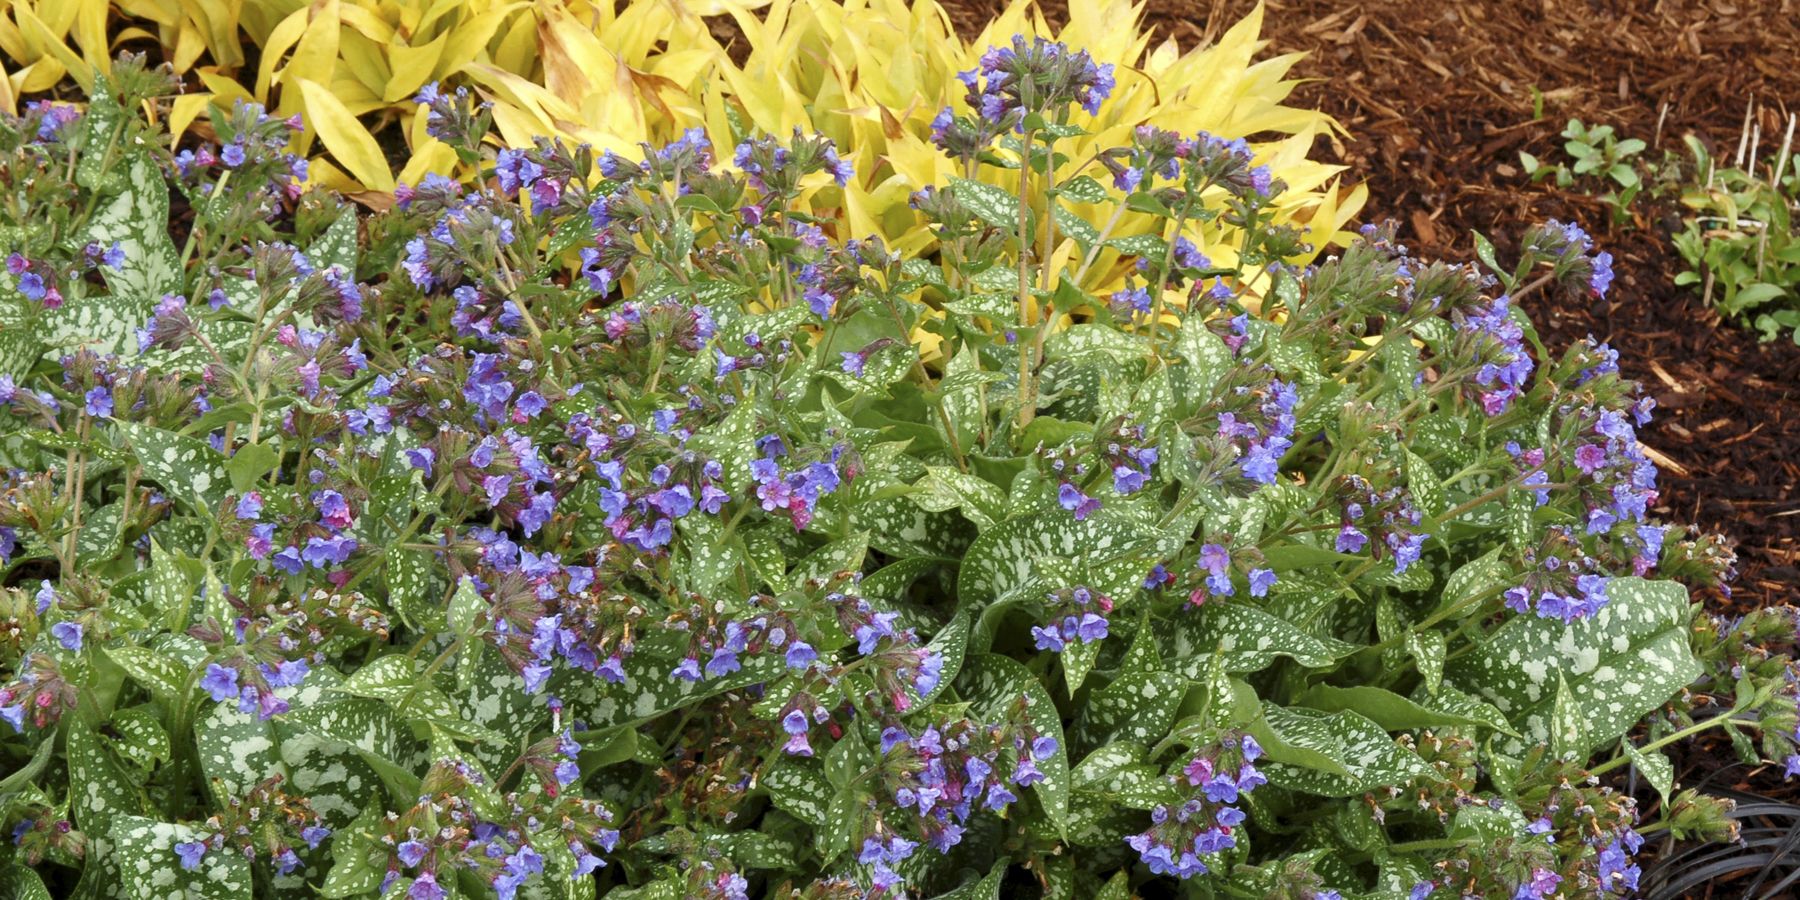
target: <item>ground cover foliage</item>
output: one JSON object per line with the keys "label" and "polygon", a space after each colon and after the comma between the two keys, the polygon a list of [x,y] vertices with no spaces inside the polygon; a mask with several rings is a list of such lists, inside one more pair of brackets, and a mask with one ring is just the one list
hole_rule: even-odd
{"label": "ground cover foliage", "polygon": [[[1693,613],[1686,586],[1716,584],[1729,566],[1716,544],[1648,519],[1657,474],[1634,438],[1653,407],[1594,342],[1551,355],[1515,302],[1540,291],[1590,298],[1610,289],[1609,260],[1575,224],[1549,223],[1520,236],[1518,258],[1458,267],[1415,258],[1377,226],[1323,257],[1281,216],[1284,182],[1241,141],[1145,126],[1070,159],[1118,87],[1119,71],[1069,47],[1020,36],[984,52],[930,135],[956,174],[909,197],[928,248],[847,236],[811,199],[855,176],[853,152],[811,133],[754,134],[727,148],[697,130],[629,156],[554,143],[493,152],[493,111],[459,89],[427,86],[415,99],[428,129],[483,180],[423,179],[374,217],[301,186],[291,122],[247,104],[213,113],[218,142],[177,147],[141,110],[170,104],[163,75],[121,62],[82,109],[40,103],[4,125],[9,255],[0,388],[6,407],[4,720],[7,879],[26,894],[94,896],[998,896],[1003,885],[1048,896],[1589,897],[1630,892],[1643,833],[1723,838],[1732,828],[1722,803],[1675,790],[1661,748],[1716,727],[1748,757],[1792,762],[1795,711],[1779,613],[1724,624]],[[1597,778],[1629,765],[1667,797],[1654,821]],[[1119,283],[1096,292],[1089,272],[1116,256]]]}

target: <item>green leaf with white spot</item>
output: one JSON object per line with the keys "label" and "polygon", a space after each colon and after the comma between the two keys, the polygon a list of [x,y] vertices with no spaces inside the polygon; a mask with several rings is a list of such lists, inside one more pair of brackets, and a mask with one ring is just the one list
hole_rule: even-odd
{"label": "green leaf with white spot", "polygon": [[141,774],[147,774],[157,762],[171,759],[171,743],[168,733],[163,727],[154,707],[142,705],[114,711],[108,722],[108,729],[117,736],[109,741],[117,757],[134,767]]}
{"label": "green leaf with white spot", "polygon": [[1189,679],[1166,672],[1133,672],[1125,674],[1089,695],[1072,735],[1080,746],[1091,746],[1107,740],[1149,743],[1166,734],[1189,688]]}
{"label": "green leaf with white spot", "polygon": [[488,604],[477,589],[470,577],[464,576],[459,582],[451,597],[446,614],[447,626],[454,632],[467,638],[474,634],[477,618],[488,609]]}
{"label": "green leaf with white spot", "polygon": [[[234,797],[241,797],[262,780],[275,775],[288,776],[285,766],[281,761],[273,725],[255,712],[241,712],[234,701],[216,702],[206,698],[200,700],[204,710],[194,726],[194,736],[201,766],[217,804],[223,807]],[[277,696],[281,696],[285,689],[277,689]]]}
{"label": "green leaf with white spot", "polygon": [[1515,755],[1531,742],[1549,741],[1559,677],[1567,682],[1576,734],[1566,735],[1570,751],[1581,754],[1613,741],[1699,676],[1701,669],[1686,636],[1690,612],[1687,590],[1678,583],[1628,577],[1613,579],[1607,587],[1608,603],[1591,618],[1564,624],[1561,620],[1515,615],[1491,635],[1481,649],[1450,662],[1445,681],[1496,705],[1525,736],[1498,748]]}
{"label": "green leaf with white spot", "polygon": [[202,441],[162,429],[137,423],[121,422],[116,426],[130,444],[147,478],[160,484],[171,494],[187,503],[194,512],[209,514],[218,509],[230,489],[224,456]]}
{"label": "green leaf with white spot", "polygon": [[[1328,714],[1314,710],[1285,708],[1264,702],[1262,724],[1276,741],[1262,741],[1268,754],[1266,764],[1260,765],[1272,784],[1300,792],[1331,797],[1351,797],[1380,786],[1402,785],[1415,778],[1432,775],[1430,767],[1411,751],[1400,746],[1383,728],[1362,715],[1346,711]],[[1341,772],[1297,765],[1296,758],[1281,752],[1291,746],[1328,759]]]}
{"label": "green leaf with white spot", "polygon": [[1666,806],[1670,802],[1674,791],[1674,767],[1668,757],[1660,750],[1641,751],[1627,737],[1622,743],[1623,752],[1637,769],[1658,793]]}
{"label": "green leaf with white spot", "polygon": [[121,816],[111,824],[111,837],[128,889],[127,895],[135,900],[246,900],[253,894],[253,879],[249,859],[231,849],[209,850],[193,870],[185,869],[175,848],[178,843],[191,842],[208,837],[207,833],[188,825],[160,822],[136,816]]}
{"label": "green leaf with white spot", "polygon": [[437,576],[438,567],[431,551],[395,545],[386,549],[383,575],[387,584],[389,605],[403,622],[413,627],[440,632],[447,627],[440,580]]}
{"label": "green leaf with white spot", "polygon": [[1031,582],[1037,559],[1083,559],[1092,567],[1120,559],[1151,555],[1157,539],[1138,525],[1103,511],[1078,522],[1068,511],[1058,509],[1008,520],[982,532],[963,557],[958,576],[958,592],[962,603],[981,607]]}
{"label": "green leaf with white spot", "polygon": [[69,770],[71,812],[78,827],[88,834],[105,834],[109,825],[116,816],[141,814],[148,808],[142,790],[142,780],[134,777],[105,744],[101,737],[74,717],[69,717],[65,753]]}
{"label": "green leaf with white spot", "polygon": [[1195,609],[1183,609],[1173,614],[1173,621],[1159,628],[1164,640],[1164,658],[1171,660],[1171,669],[1191,679],[1200,679],[1213,652],[1223,654],[1227,672],[1257,672],[1284,655],[1309,668],[1327,667],[1353,652],[1356,647],[1336,639],[1315,637],[1291,623],[1253,606],[1227,602],[1212,602]]}
{"label": "green leaf with white spot", "polygon": [[1490,707],[1487,715],[1471,715],[1468,711],[1447,709],[1368,685],[1342,687],[1316,684],[1297,698],[1298,704],[1325,712],[1350,711],[1362,715],[1386,730],[1393,731],[1446,727],[1475,727],[1511,733],[1511,727]]}
{"label": "green leaf with white spot", "polygon": [[106,648],[107,655],[139,684],[151,692],[153,697],[166,704],[177,699],[190,673],[189,667],[178,659],[161,651],[130,645]]}
{"label": "green leaf with white spot", "polygon": [[815,758],[790,756],[783,754],[770,763],[759,782],[776,806],[815,826],[824,826],[828,810],[835,789],[826,776],[823,761]]}

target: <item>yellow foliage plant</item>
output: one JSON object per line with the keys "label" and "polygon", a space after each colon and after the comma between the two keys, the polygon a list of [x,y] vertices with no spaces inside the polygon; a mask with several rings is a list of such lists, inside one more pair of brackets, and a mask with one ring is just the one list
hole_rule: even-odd
{"label": "yellow foliage plant", "polygon": [[[1337,126],[1319,111],[1288,105],[1295,54],[1260,59],[1260,7],[1208,46],[1185,50],[1142,29],[1142,5],[1126,0],[1070,0],[1064,27],[1053,29],[1033,0],[1014,0],[974,40],[962,41],[935,0],[299,0],[0,0],[0,48],[17,66],[0,84],[0,105],[51,86],[66,74],[86,88],[118,47],[155,40],[178,71],[191,73],[204,89],[179,99],[170,115],[177,133],[213,104],[251,99],[284,116],[300,112],[307,125],[297,150],[317,150],[312,177],[346,192],[383,192],[432,172],[452,174],[458,164],[449,149],[427,135],[412,95],[430,81],[467,84],[492,103],[496,139],[518,147],[545,135],[628,154],[702,126],[723,155],[748,132],[816,131],[833,139],[857,171],[847,188],[823,183],[811,199],[817,213],[838,216],[847,235],[878,235],[894,247],[918,251],[933,240],[907,203],[913,191],[961,172],[929,140],[931,118],[947,104],[962,110],[960,71],[974,68],[983,49],[1020,33],[1060,40],[1116,67],[1117,88],[1098,116],[1076,121],[1089,133],[1060,142],[1065,176],[1090,163],[1096,150],[1125,143],[1137,125],[1251,140],[1259,161],[1289,187],[1280,200],[1282,220],[1302,228],[1315,248],[1331,243],[1364,200],[1364,190],[1337,184],[1338,168],[1307,158],[1316,138]],[[1233,231],[1216,221],[1192,226],[1187,236],[1221,266],[1235,262]],[[1083,288],[1108,291],[1123,272],[1110,249],[1085,269]],[[742,63],[735,62],[707,25],[728,16],[743,40]],[[1132,234],[1143,225],[1134,213],[1113,224],[1112,235]],[[1052,265],[1073,255],[1073,241],[1055,243]]]}

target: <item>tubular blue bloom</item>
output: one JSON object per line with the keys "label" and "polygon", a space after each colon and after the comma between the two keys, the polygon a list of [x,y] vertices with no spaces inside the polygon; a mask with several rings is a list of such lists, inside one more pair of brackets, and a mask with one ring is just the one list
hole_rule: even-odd
{"label": "tubular blue bloom", "polygon": [[434,874],[428,872],[420,875],[409,888],[407,894],[408,900],[445,900],[447,894],[437,881]]}
{"label": "tubular blue bloom", "polygon": [[1273,570],[1266,568],[1257,568],[1251,570],[1248,577],[1250,594],[1254,597],[1264,597],[1270,588],[1277,584],[1277,577]]}
{"label": "tubular blue bloom", "polygon": [[110,388],[99,386],[86,391],[84,411],[90,416],[97,418],[106,418],[112,416],[114,409],[114,402]]}
{"label": "tubular blue bloom", "polygon": [[803,670],[811,666],[818,658],[818,653],[811,645],[803,641],[796,640],[787,650],[785,656],[785,663],[790,668]]}
{"label": "tubular blue bloom", "polygon": [[239,676],[237,669],[214,663],[207,665],[206,671],[200,682],[200,687],[208,692],[212,699],[218,703],[237,698],[239,692],[238,680]]}
{"label": "tubular blue bloom", "polygon": [[58,622],[50,628],[50,632],[59,642],[64,649],[74,652],[79,652],[83,645],[83,626],[79,623],[70,621]]}
{"label": "tubular blue bloom", "polygon": [[428,848],[421,842],[414,840],[406,840],[399,845],[396,852],[398,858],[403,865],[409,867],[417,867],[428,852]]}
{"label": "tubular blue bloom", "polygon": [[1101,505],[1099,501],[1088,496],[1072,483],[1066,482],[1060,486],[1058,497],[1059,503],[1064,509],[1072,511],[1076,520],[1081,521],[1099,509]]}
{"label": "tubular blue bloom", "polygon": [[206,845],[201,841],[178,842],[174,847],[174,849],[179,858],[182,869],[191,871],[198,868],[207,851]]}

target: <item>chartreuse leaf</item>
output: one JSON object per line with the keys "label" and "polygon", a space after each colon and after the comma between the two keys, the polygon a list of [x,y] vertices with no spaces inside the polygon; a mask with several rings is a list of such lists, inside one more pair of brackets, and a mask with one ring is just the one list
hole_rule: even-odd
{"label": "chartreuse leaf", "polygon": [[[1308,709],[1286,708],[1264,702],[1261,729],[1252,728],[1253,735],[1262,730],[1276,741],[1264,741],[1269,763],[1263,767],[1271,783],[1300,792],[1335,797],[1353,796],[1378,786],[1403,784],[1415,778],[1432,775],[1430,767],[1414,753],[1400,746],[1384,729],[1360,714],[1346,711],[1328,714]],[[1284,752],[1295,747],[1330,761],[1329,767],[1296,763],[1305,757]]]}
{"label": "chartreuse leaf", "polygon": [[195,841],[208,836],[197,828],[127,815],[118,817],[111,825],[111,836],[127,889],[126,896],[138,900],[234,900],[252,897],[252,873],[249,861],[243,854],[228,850],[207,852],[194,869],[185,869],[174,847],[179,843]]}
{"label": "chartreuse leaf", "polygon": [[1192,610],[1180,610],[1173,615],[1173,621],[1159,628],[1166,646],[1164,657],[1170,659],[1173,670],[1191,679],[1200,678],[1213,652],[1223,653],[1227,672],[1255,672],[1270,665],[1277,657],[1287,656],[1310,668],[1327,667],[1354,651],[1355,647],[1336,639],[1316,637],[1282,619],[1254,606],[1216,601]]}
{"label": "chartreuse leaf", "polygon": [[957,680],[958,693],[969,700],[971,716],[977,721],[1006,721],[1023,706],[1026,720],[1037,735],[1052,737],[1058,748],[1049,758],[1036,762],[1045,779],[1033,786],[1052,822],[1060,827],[1068,820],[1070,785],[1067,741],[1063,733],[1060,716],[1046,690],[1024,666],[1007,657],[982,653],[967,660]]}
{"label": "chartreuse leaf", "polygon": [[369,191],[388,192],[394,189],[393,176],[375,139],[328,87],[302,77],[296,81],[303,96],[309,124],[316,128],[320,139],[339,163]]}
{"label": "chartreuse leaf", "polygon": [[1446,682],[1495,704],[1525,736],[1502,745],[1501,751],[1516,754],[1530,743],[1550,740],[1559,677],[1568,685],[1570,751],[1580,755],[1615,739],[1701,674],[1688,642],[1686,628],[1690,613],[1686,589],[1674,582],[1618,577],[1607,586],[1608,604],[1589,619],[1566,624],[1560,620],[1518,615],[1499,628],[1479,651],[1454,660],[1446,670]]}

